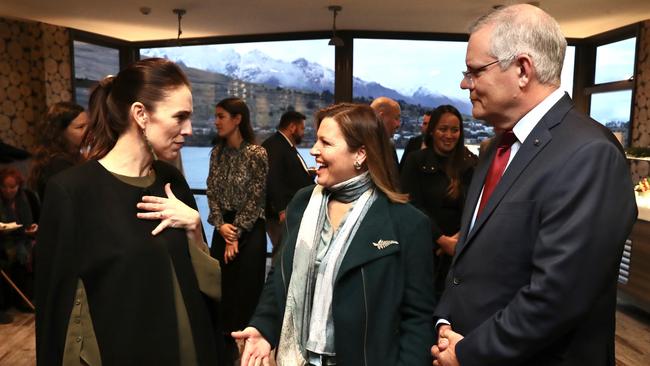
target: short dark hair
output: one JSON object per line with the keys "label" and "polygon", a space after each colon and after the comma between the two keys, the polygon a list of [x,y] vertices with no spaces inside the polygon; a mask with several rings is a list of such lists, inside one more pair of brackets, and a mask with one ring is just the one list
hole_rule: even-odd
{"label": "short dark hair", "polygon": [[432,116],[432,115],[434,111],[435,110],[428,110],[424,112],[424,115],[428,116]]}
{"label": "short dark hair", "polygon": [[287,111],[281,116],[279,124],[277,128],[281,130],[288,128],[292,123],[305,121],[306,117],[305,115],[299,112],[295,111]]}

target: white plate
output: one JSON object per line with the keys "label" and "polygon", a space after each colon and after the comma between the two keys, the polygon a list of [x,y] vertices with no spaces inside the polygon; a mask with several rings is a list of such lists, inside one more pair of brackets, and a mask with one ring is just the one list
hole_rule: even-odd
{"label": "white plate", "polygon": [[7,232],[15,230],[23,226],[22,224],[18,224],[15,222],[5,223],[1,223],[0,221],[0,231],[2,231]]}

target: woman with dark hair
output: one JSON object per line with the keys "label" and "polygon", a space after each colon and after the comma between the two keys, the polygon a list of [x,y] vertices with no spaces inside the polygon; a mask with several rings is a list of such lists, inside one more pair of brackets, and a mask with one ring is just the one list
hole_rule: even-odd
{"label": "woman with dark hair", "polygon": [[232,333],[234,337],[246,340],[241,365],[267,363],[271,348],[276,348],[277,364],[281,366],[307,365],[429,365],[432,361],[428,350],[434,341],[433,322],[432,253],[429,249],[431,240],[429,219],[406,202],[408,197],[397,192],[397,174],[387,133],[369,105],[339,104],[320,112],[318,116],[317,140],[310,152],[316,159],[318,166],[316,184],[298,191],[286,210],[286,233],[281,251],[269,276],[259,304],[249,326],[244,331]]}
{"label": "woman with dark hair", "polygon": [[[222,276],[222,301],[221,305],[224,330],[228,332],[241,329],[247,324],[255,308],[264,283],[266,256],[266,238],[264,221],[266,181],[268,169],[267,155],[265,149],[255,143],[255,138],[251,123],[249,110],[244,101],[238,98],[227,98],[217,103],[215,110],[215,123],[218,133],[218,140],[211,153],[209,174],[207,180],[207,194],[210,210],[208,221],[215,227],[210,253],[221,262]],[[235,343],[227,332],[226,337],[228,354],[233,360],[237,357]]]}
{"label": "woman with dark hair", "polygon": [[38,365],[217,365],[217,340],[210,311],[214,307],[209,299],[218,297],[218,262],[208,256],[199,215],[190,189],[179,171],[161,160],[170,161],[177,157],[186,137],[191,135],[192,96],[187,78],[178,66],[164,59],[145,59],[126,67],[117,76],[104,78],[91,94],[89,106],[90,122],[84,145],[89,147],[87,162],[66,170],[50,180],[40,225],[38,240],[36,280],[36,348]]}
{"label": "woman with dark hair", "polygon": [[464,143],[462,117],[459,111],[451,105],[441,105],[433,111],[425,136],[426,149],[415,152],[408,157],[401,172],[402,189],[410,195],[411,202],[431,219],[431,231],[433,236],[434,266],[435,271],[434,275],[436,300],[440,299],[458,238],[461,217],[467,189],[471,180],[477,157],[466,149]]}
{"label": "woman with dark hair", "polygon": [[81,159],[80,149],[82,140],[89,119],[82,106],[69,102],[59,102],[49,107],[43,127],[39,129],[38,144],[30,174],[29,181],[31,187],[36,190],[41,201],[44,202],[45,187],[50,178],[60,172],[79,163]]}

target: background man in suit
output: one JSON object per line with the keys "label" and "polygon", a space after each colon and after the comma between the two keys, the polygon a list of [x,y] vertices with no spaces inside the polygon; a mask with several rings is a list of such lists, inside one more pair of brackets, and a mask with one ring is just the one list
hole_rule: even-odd
{"label": "background man in suit", "polygon": [[395,163],[396,173],[399,169],[399,160],[396,153],[393,138],[394,135],[398,130],[401,124],[401,109],[399,103],[392,99],[387,97],[379,97],[374,99],[370,106],[374,111],[378,118],[382,121],[393,148],[393,155]]}
{"label": "background man in suit", "polygon": [[477,168],[470,186],[461,224],[461,235],[449,273],[447,287],[436,310],[439,340],[432,350],[435,365],[614,365],[614,342],[617,275],[623,247],[637,213],[629,171],[620,145],[606,128],[577,111],[568,96],[559,87],[566,42],[555,20],[538,8],[528,5],[515,5],[499,9],[478,20],[471,30],[466,57],[467,70],[460,86],[469,90],[475,116],[505,131],[491,146]]}
{"label": "background man in suit", "polygon": [[278,250],[282,235],[282,228],[285,218],[285,209],[291,199],[300,188],[313,184],[313,177],[309,174],[307,166],[299,154],[296,148],[304,136],[305,124],[305,115],[295,111],[287,111],[282,116],[276,133],[263,142],[262,146],[267,150],[269,165],[267,181],[266,228],[273,245],[273,255]]}
{"label": "background man in suit", "polygon": [[422,118],[421,129],[421,134],[417,136],[410,138],[404,150],[403,154],[401,158],[399,167],[402,168],[407,157],[410,153],[424,149],[426,147],[425,142],[425,136],[428,125],[431,117],[432,111],[430,110],[425,112]]}

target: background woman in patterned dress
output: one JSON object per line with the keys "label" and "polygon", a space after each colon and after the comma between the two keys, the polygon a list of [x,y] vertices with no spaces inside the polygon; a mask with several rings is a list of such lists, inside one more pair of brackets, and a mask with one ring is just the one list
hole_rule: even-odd
{"label": "background woman in patterned dress", "polygon": [[[266,239],[264,226],[265,187],[268,164],[266,150],[255,143],[255,137],[251,126],[249,109],[240,98],[227,98],[217,103],[215,113],[215,123],[218,133],[218,140],[211,154],[209,175],[207,179],[207,194],[210,210],[208,221],[215,226],[210,254],[221,262],[222,274],[222,313],[225,332],[244,329],[254,311],[264,284],[266,249]],[[226,335],[227,350],[236,359],[236,347],[230,335]]]}

